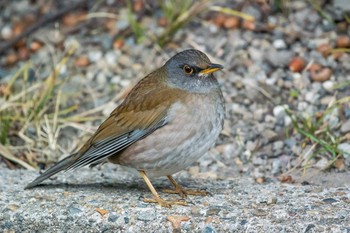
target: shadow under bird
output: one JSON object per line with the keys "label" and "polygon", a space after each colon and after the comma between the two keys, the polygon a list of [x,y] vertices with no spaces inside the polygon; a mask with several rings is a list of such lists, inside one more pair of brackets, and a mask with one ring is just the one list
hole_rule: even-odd
{"label": "shadow under bird", "polygon": [[88,165],[94,165],[106,161],[137,170],[155,197],[144,201],[157,203],[165,207],[169,207],[173,204],[187,204],[183,201],[168,201],[161,198],[151,183],[148,177],[167,176],[175,188],[167,192],[179,194],[182,198],[188,195],[205,195],[205,191],[195,190],[186,190],[173,179],[171,175],[180,171],[191,165],[210,149],[214,144],[222,129],[224,114],[224,103],[222,93],[213,72],[221,70],[223,66],[211,63],[208,57],[203,53],[197,50],[189,49],[176,54],[160,68],[154,71],[138,82],[125,99],[100,126],[87,142],[83,145],[79,151],[65,158],[50,168],[32,182],[26,186],[26,189],[32,188],[60,171],[68,171]]}

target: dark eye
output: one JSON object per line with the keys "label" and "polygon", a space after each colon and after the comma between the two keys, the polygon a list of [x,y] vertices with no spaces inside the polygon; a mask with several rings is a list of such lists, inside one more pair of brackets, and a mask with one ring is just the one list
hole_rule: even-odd
{"label": "dark eye", "polygon": [[184,64],[183,69],[186,74],[192,74],[194,70],[193,68],[187,65],[185,65]]}

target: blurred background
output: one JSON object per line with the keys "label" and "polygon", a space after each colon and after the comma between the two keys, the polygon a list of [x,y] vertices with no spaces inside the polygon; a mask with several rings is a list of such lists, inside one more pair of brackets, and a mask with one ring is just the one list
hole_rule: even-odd
{"label": "blurred background", "polygon": [[252,176],[259,184],[277,179],[289,183],[297,182],[297,177],[307,173],[326,174],[349,174],[350,159],[350,3],[346,0],[286,0],[214,1],[204,0],[192,1],[182,0],[154,1],[138,0],[130,1],[107,0],[91,1],[17,0],[0,2],[0,168],[21,169],[45,169],[81,146],[138,81],[153,70],[163,65],[166,60],[179,51],[190,48],[198,49],[206,53],[213,61],[224,65],[225,69],[216,75],[223,91],[226,103],[226,118],[224,128],[215,148],[194,165],[180,174],[197,178],[230,179],[241,175]]}

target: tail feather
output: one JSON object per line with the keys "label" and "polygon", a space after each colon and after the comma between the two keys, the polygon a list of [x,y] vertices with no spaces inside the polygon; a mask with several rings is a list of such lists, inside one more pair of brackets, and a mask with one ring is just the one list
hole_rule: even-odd
{"label": "tail feather", "polygon": [[33,181],[26,186],[25,189],[29,189],[34,187],[36,186],[45,180],[59,172],[66,169],[72,164],[73,164],[75,160],[74,157],[77,154],[73,154],[60,161],[54,165],[38,177]]}

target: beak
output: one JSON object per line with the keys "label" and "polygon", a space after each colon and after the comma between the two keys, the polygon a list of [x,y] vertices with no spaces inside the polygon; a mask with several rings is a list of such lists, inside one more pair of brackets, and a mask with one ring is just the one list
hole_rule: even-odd
{"label": "beak", "polygon": [[219,64],[215,64],[211,63],[207,68],[200,71],[199,74],[209,74],[222,69],[224,68],[223,66]]}

